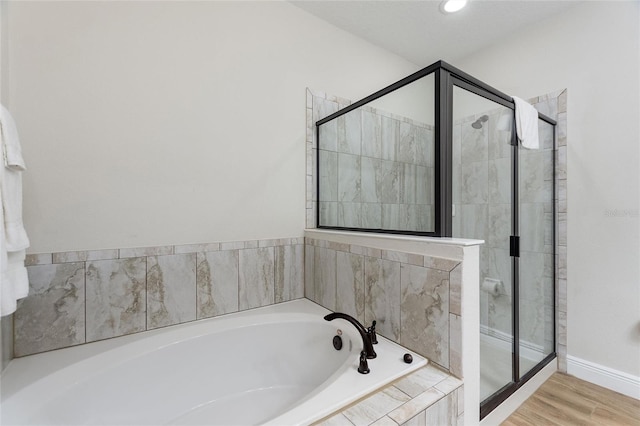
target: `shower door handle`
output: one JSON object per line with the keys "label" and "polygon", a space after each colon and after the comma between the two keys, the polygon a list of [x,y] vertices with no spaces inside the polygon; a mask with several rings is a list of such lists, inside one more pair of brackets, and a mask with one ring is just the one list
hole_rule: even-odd
{"label": "shower door handle", "polygon": [[520,237],[518,236],[510,236],[510,256],[515,257],[520,257]]}

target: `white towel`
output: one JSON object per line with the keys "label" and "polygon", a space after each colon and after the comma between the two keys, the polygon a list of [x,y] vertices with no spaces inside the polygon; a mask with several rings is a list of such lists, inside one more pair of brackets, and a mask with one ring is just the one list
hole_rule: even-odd
{"label": "white towel", "polygon": [[17,300],[26,297],[29,291],[29,284],[27,270],[24,266],[25,254],[25,250],[7,253],[5,268],[0,279],[2,283],[0,290],[0,316],[8,315],[16,311],[17,305]]}
{"label": "white towel", "polygon": [[0,316],[11,314],[16,308],[16,300],[27,296],[29,287],[28,282],[27,271],[24,265],[25,250],[30,244],[22,220],[22,171],[26,169],[21,150],[15,123],[8,111],[0,105],[0,136],[4,161],[0,166],[0,300]]}
{"label": "white towel", "polygon": [[22,171],[26,170],[25,162],[22,156],[20,143],[16,126],[14,119],[9,112],[4,106],[0,105],[0,124],[2,127],[2,144],[4,159],[4,166],[16,171]]}
{"label": "white towel", "polygon": [[530,149],[539,149],[538,123],[538,112],[531,104],[517,97],[513,97],[515,105],[515,119],[517,136],[523,147]]}

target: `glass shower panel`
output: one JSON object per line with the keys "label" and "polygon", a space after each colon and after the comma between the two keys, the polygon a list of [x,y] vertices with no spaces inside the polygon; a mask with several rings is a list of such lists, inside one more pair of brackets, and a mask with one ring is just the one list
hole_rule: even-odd
{"label": "glass shower panel", "polygon": [[520,146],[518,153],[519,211],[520,256],[519,261],[519,338],[520,370],[521,377],[547,356],[554,351],[554,231],[553,186],[554,126],[539,119],[539,132],[540,148],[531,150]]}
{"label": "glass shower panel", "polygon": [[321,125],[318,130],[319,146],[319,226],[332,227],[415,232],[433,232],[435,228],[434,207],[435,174],[434,169],[434,112],[435,102],[433,73],[419,79]]}
{"label": "glass shower panel", "polygon": [[481,377],[480,394],[482,401],[513,381],[513,364],[512,261],[509,250],[509,239],[512,229],[512,202],[511,169],[512,156],[511,133],[513,112],[508,108],[454,85],[453,98],[453,224],[453,237],[481,239],[486,243],[480,247],[480,371]]}

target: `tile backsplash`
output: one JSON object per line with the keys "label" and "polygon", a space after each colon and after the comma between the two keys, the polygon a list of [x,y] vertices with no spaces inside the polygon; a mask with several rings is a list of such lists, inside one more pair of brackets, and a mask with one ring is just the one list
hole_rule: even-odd
{"label": "tile backsplash", "polygon": [[14,356],[22,356],[158,328],[295,299],[303,297],[304,255],[303,238],[273,239],[186,245],[69,252],[28,255],[26,261],[30,283],[30,292],[28,297],[19,301],[15,315]]}

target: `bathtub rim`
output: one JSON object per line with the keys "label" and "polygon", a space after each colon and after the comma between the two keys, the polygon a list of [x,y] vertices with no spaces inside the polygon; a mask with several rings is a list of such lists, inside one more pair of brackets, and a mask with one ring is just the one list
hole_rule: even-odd
{"label": "bathtub rim", "polygon": [[[170,336],[183,335],[180,340],[195,337],[193,328],[207,328],[213,327],[222,329],[227,322],[242,318],[245,326],[249,326],[254,317],[269,315],[275,316],[281,313],[324,316],[330,311],[319,305],[307,299],[298,299],[273,305],[201,319],[141,332],[44,352],[13,359],[2,373],[0,387],[0,401],[4,402],[22,390],[53,374],[98,355],[130,345],[135,344],[164,335],[168,335],[163,340],[176,339]],[[155,350],[166,345],[154,346]],[[16,375],[16,369],[21,373]],[[150,348],[147,352],[154,350]]]}

